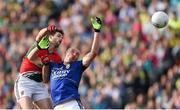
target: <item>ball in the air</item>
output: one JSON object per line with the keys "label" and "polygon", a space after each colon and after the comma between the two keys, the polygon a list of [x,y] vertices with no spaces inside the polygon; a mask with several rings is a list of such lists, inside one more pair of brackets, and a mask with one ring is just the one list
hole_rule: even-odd
{"label": "ball in the air", "polygon": [[169,18],[167,14],[165,12],[161,11],[159,11],[155,12],[152,16],[151,21],[153,25],[157,28],[163,28],[168,24]]}

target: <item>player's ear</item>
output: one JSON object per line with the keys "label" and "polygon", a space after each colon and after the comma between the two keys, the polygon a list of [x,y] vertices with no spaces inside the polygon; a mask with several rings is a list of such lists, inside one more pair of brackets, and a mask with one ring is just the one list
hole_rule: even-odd
{"label": "player's ear", "polygon": [[49,41],[53,41],[52,40],[53,35],[49,35]]}

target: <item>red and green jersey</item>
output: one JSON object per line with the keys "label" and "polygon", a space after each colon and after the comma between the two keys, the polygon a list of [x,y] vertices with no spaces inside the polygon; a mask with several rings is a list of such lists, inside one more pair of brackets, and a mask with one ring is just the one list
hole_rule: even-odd
{"label": "red and green jersey", "polygon": [[[28,51],[25,56],[22,62],[20,69],[20,74],[25,74],[30,72],[31,73],[42,73],[42,68],[36,65],[27,58],[27,55],[36,47],[35,43]],[[63,60],[61,58],[55,50],[50,53],[48,53],[48,50],[38,50],[37,54],[39,58],[41,58],[46,55],[48,55],[50,60],[50,61],[58,63],[59,63]]]}

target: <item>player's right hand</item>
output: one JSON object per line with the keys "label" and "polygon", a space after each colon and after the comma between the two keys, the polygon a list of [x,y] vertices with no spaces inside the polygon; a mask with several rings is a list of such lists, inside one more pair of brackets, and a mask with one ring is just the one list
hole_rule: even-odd
{"label": "player's right hand", "polygon": [[49,25],[47,28],[47,29],[50,33],[55,31],[56,30],[56,26],[54,25]]}
{"label": "player's right hand", "polygon": [[37,43],[37,46],[39,50],[46,49],[50,48],[49,47],[49,41],[47,36],[45,37],[44,37],[40,40],[41,41]]}

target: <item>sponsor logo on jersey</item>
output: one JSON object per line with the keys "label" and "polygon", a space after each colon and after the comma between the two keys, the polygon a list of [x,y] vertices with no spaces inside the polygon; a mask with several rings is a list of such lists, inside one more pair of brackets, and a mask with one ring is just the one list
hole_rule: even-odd
{"label": "sponsor logo on jersey", "polygon": [[63,78],[67,76],[67,74],[71,71],[67,69],[63,69],[63,67],[59,67],[61,68],[53,68],[51,71],[52,79],[61,78]]}

